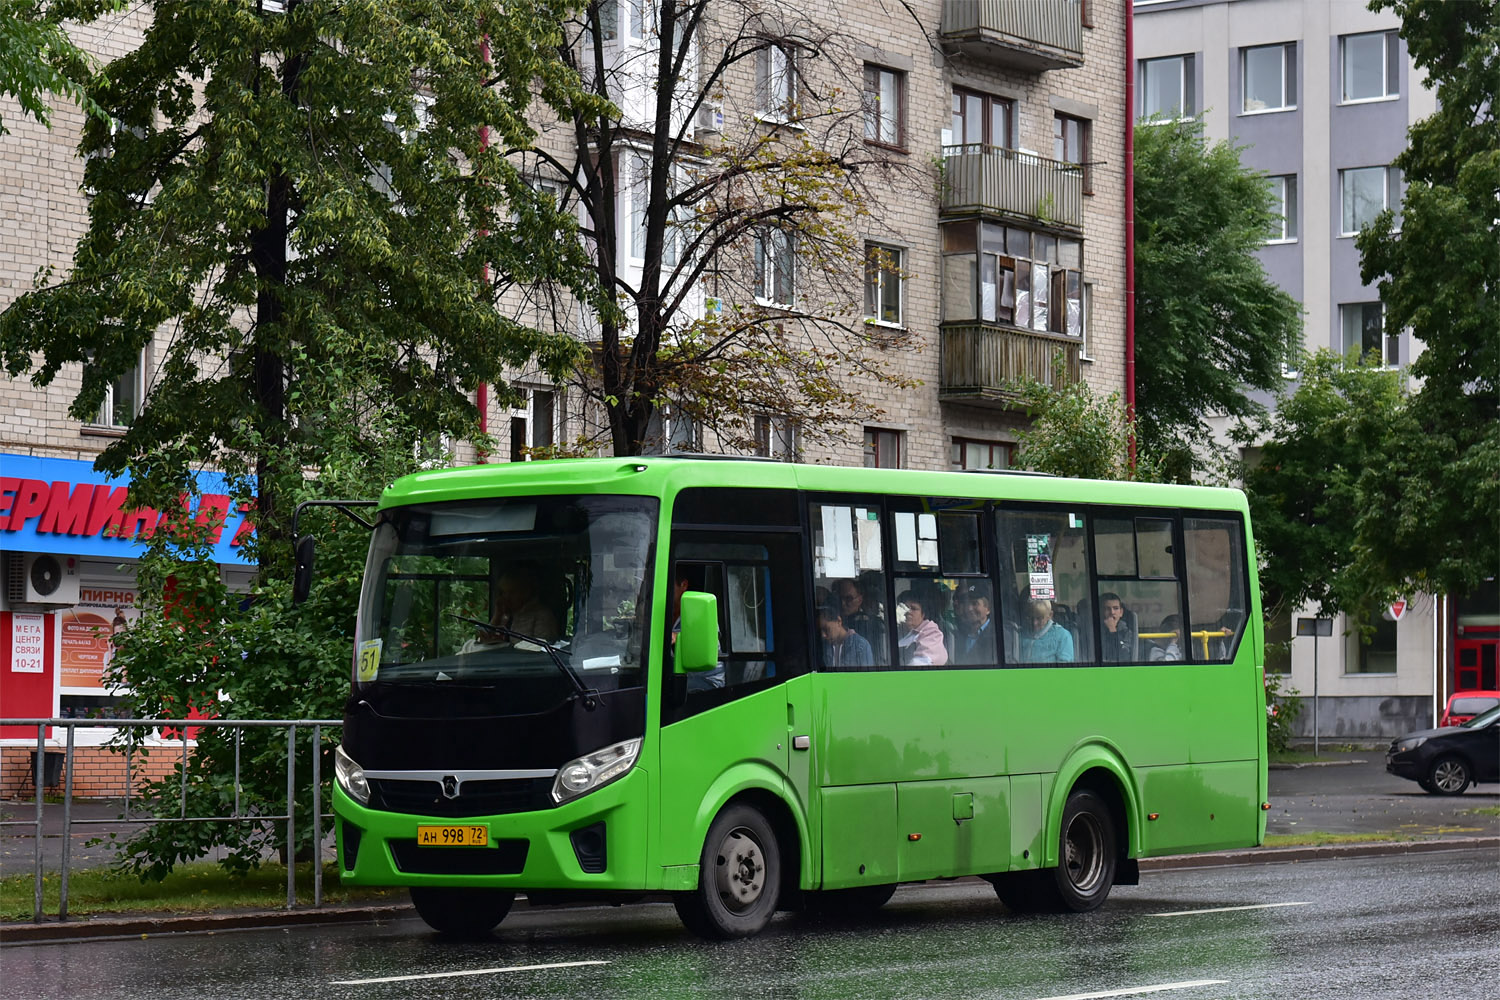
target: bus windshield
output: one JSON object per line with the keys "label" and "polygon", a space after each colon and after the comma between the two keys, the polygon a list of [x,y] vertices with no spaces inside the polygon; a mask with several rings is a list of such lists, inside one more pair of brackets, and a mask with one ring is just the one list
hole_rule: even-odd
{"label": "bus windshield", "polygon": [[514,687],[524,702],[556,702],[583,687],[602,692],[641,685],[650,589],[648,567],[659,501],[647,497],[559,495],[420,505],[385,511],[374,532],[368,557],[356,639],[355,685],[448,685],[457,689]]}

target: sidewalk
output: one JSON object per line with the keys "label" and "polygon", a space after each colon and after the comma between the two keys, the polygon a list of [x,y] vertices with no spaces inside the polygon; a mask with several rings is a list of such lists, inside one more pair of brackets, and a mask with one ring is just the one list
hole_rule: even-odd
{"label": "sidewalk", "polygon": [[[1280,863],[1476,848],[1500,850],[1500,786],[1485,785],[1454,797],[1426,795],[1414,783],[1385,774],[1383,749],[1328,752],[1316,763],[1273,765],[1269,776],[1272,808],[1267,817],[1268,835],[1330,834],[1391,835],[1390,841],[1291,847],[1269,847],[1141,860],[1141,872],[1193,867]],[[394,920],[412,915],[409,905],[378,905],[177,915],[142,915],[78,919],[59,924],[54,916],[41,923],[0,923],[0,945],[103,937],[219,930],[301,924]],[[28,828],[0,827],[0,865],[6,875],[32,871],[35,846]],[[44,823],[47,856],[60,856],[61,805],[47,805]],[[35,815],[32,802],[0,802],[0,813],[6,820],[30,819]],[[118,814],[118,805],[84,804],[93,818],[109,819]],[[89,826],[86,840],[109,826]],[[76,842],[71,860],[81,868]],[[91,866],[110,860],[90,855]]]}

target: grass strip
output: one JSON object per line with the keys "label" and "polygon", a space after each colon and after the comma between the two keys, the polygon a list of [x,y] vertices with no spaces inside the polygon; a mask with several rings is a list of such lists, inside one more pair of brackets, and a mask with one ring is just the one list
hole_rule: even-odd
{"label": "grass strip", "polygon": [[[142,883],[137,877],[107,869],[86,869],[70,872],[68,899],[69,917],[138,914],[199,913],[246,909],[278,909],[286,906],[286,867],[271,861],[242,877],[232,875],[213,862],[197,862],[180,865],[164,881]],[[404,889],[342,886],[332,863],[324,868],[323,897],[325,905],[405,902],[407,895]],[[34,896],[33,875],[29,872],[0,878],[0,921],[31,921]],[[60,875],[52,871],[43,877],[43,908],[46,915],[56,915],[59,907]],[[311,906],[313,890],[312,863],[297,864],[296,885],[299,905]]]}

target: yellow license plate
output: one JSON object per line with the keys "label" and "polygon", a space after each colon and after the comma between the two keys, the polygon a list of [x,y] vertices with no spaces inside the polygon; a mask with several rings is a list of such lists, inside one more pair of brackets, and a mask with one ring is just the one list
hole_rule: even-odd
{"label": "yellow license plate", "polygon": [[417,827],[417,841],[419,846],[438,847],[487,847],[489,842],[488,827],[484,825],[454,825],[432,826],[425,825]]}

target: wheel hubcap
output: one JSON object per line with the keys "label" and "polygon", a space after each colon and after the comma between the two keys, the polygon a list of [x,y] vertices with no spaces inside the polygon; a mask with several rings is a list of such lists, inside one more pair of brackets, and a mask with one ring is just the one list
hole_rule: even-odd
{"label": "wheel hubcap", "polygon": [[761,846],[751,833],[743,828],[736,828],[726,835],[717,856],[716,881],[719,895],[731,909],[742,911],[753,906],[763,893],[765,872],[764,855]]}
{"label": "wheel hubcap", "polygon": [[1074,889],[1082,895],[1089,895],[1097,890],[1102,879],[1105,865],[1103,832],[1097,818],[1087,813],[1082,813],[1074,817],[1067,830],[1063,845],[1063,866]]}
{"label": "wheel hubcap", "polygon": [[1435,769],[1432,782],[1445,792],[1453,792],[1467,784],[1467,776],[1463,767],[1458,763],[1451,761],[1441,762]]}

